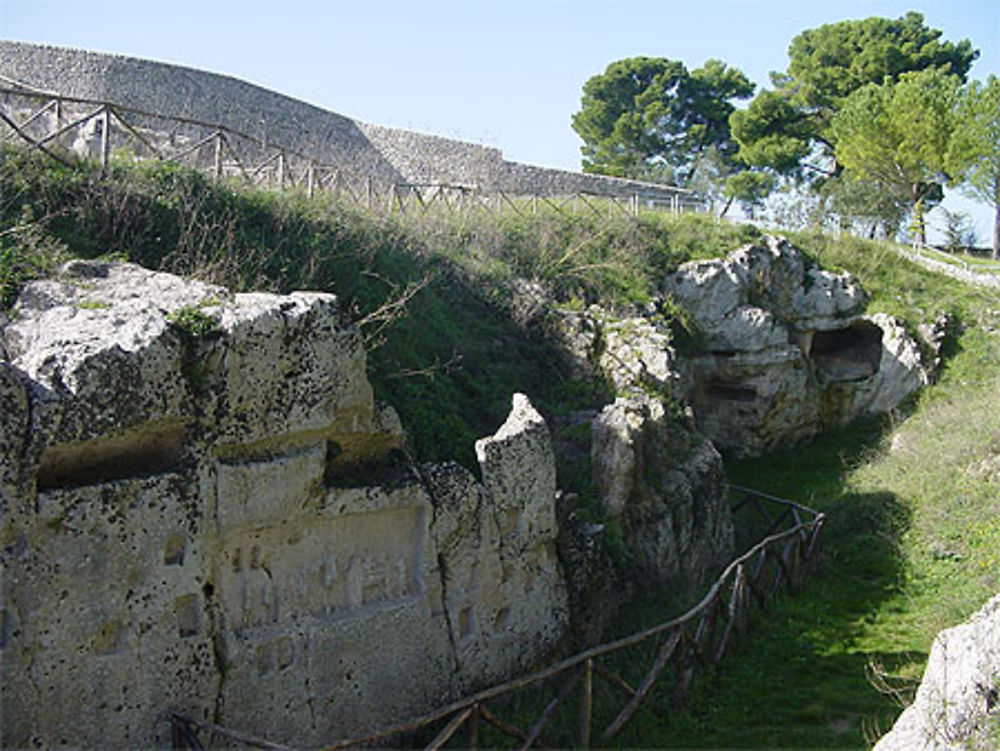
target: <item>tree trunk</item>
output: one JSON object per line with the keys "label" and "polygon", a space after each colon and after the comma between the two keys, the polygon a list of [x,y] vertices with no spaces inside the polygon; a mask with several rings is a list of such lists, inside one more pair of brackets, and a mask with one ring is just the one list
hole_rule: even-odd
{"label": "tree trunk", "polygon": [[992,258],[994,260],[1000,259],[1000,202],[998,202],[995,207],[994,226],[993,231]]}
{"label": "tree trunk", "polygon": [[923,194],[920,186],[914,186],[912,193],[914,199],[912,204],[913,224],[913,228],[917,235],[913,241],[914,246],[922,248],[926,246],[926,227],[923,208]]}
{"label": "tree trunk", "polygon": [[726,202],[722,210],[719,215],[720,219],[724,217],[730,208],[734,200],[734,197],[729,197]]}

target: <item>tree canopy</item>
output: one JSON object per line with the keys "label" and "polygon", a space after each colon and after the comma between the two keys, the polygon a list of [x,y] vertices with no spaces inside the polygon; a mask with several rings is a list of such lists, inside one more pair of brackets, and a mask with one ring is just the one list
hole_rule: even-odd
{"label": "tree canopy", "polygon": [[789,48],[789,64],[786,73],[771,73],[774,89],[760,92],[747,109],[734,112],[731,118],[732,133],[739,146],[738,156],[748,164],[772,168],[781,173],[801,178],[812,175],[829,176],[839,173],[840,165],[835,155],[837,135],[829,128],[832,117],[852,93],[869,84],[895,83],[905,73],[934,69],[955,76],[963,82],[978,53],[968,39],[955,44],[941,39],[942,31],[926,27],[922,14],[910,12],[898,19],[872,18],[839,22],[804,31],[793,39]]}
{"label": "tree canopy", "polygon": [[790,42],[787,71],[771,74],[772,89],[760,91],[743,110],[735,102],[752,97],[754,87],[742,72],[714,58],[691,72],[678,60],[638,56],[613,62],[584,84],[580,110],[572,117],[573,128],[582,139],[583,171],[676,184],[695,189],[711,200],[739,201],[751,215],[778,186],[808,191],[826,216],[836,216],[844,228],[863,222],[872,234],[881,226],[888,235],[896,233],[909,213],[923,242],[923,211],[943,199],[945,184],[959,185],[966,193],[995,207],[994,254],[1000,256],[1000,80],[992,76],[987,83],[964,87],[969,70],[979,54],[970,41],[948,42],[915,11],[894,19],[875,17],[827,24],[801,32]]}
{"label": "tree canopy", "polygon": [[691,178],[701,158],[712,152],[714,157],[731,163],[737,147],[730,137],[729,117],[735,108],[733,100],[748,99],[755,88],[742,72],[718,60],[709,60],[701,67],[689,72],[682,62],[663,58],[635,57],[612,62],[602,74],[591,77],[584,85],[580,111],[573,116],[572,126],[582,140],[583,169],[587,172],[663,182],[671,181],[683,184]]}
{"label": "tree canopy", "polygon": [[944,184],[949,181],[946,158],[953,129],[960,82],[958,78],[942,69],[930,69],[902,74],[896,83],[868,84],[857,89],[844,99],[830,122],[830,130],[835,140],[835,156],[839,164],[855,178],[870,183],[909,208],[918,226],[921,242],[924,238],[923,209],[928,203],[941,200]]}
{"label": "tree canopy", "polygon": [[992,249],[994,258],[1000,257],[1000,78],[991,75],[986,83],[974,82],[969,86],[957,110],[955,127],[947,155],[947,165],[955,179],[970,196],[992,206],[994,210],[994,223]]}

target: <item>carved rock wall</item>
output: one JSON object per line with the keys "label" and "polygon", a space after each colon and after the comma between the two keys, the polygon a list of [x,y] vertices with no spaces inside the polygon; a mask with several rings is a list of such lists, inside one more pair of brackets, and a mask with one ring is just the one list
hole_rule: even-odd
{"label": "carved rock wall", "polygon": [[459,693],[522,669],[549,652],[568,627],[567,595],[555,551],[555,473],[547,427],[525,397],[517,396],[508,423],[478,446],[483,482],[456,465],[412,467],[399,450],[405,436],[394,412],[373,402],[359,333],[341,322],[335,297],[323,294],[243,295],[126,265],[74,261],[54,280],[29,284],[0,333],[0,506],[2,745],[147,747],[169,743],[168,706],[285,743],[316,745],[436,706]]}

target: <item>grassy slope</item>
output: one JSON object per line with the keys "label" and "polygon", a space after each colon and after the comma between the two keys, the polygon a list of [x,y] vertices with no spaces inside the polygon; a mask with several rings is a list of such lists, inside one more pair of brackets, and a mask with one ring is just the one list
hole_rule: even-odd
{"label": "grassy slope", "polygon": [[647,722],[623,743],[678,748],[864,748],[888,729],[916,687],[934,634],[967,617],[1000,587],[1000,340],[992,329],[1000,313],[1000,297],[925,272],[875,244],[798,236],[795,241],[812,250],[824,265],[851,269],[873,295],[872,309],[886,310],[915,323],[943,309],[959,316],[966,329],[953,343],[939,381],[921,395],[904,416],[864,422],[825,437],[807,447],[732,464],[728,471],[733,481],[806,503],[827,512],[825,570],[801,597],[786,599],[767,621],[761,622],[754,638],[725,660],[712,681],[703,683],[685,711],[672,713],[670,722]]}
{"label": "grassy slope", "polygon": [[[60,257],[114,253],[154,267],[199,275],[239,289],[324,289],[337,292],[350,314],[364,317],[418,278],[431,280],[409,303],[409,315],[385,331],[369,362],[377,393],[399,409],[422,459],[455,458],[472,465],[472,441],[504,420],[511,390],[524,390],[549,413],[589,406],[609,398],[600,385],[568,381],[536,337],[510,316],[507,280],[514,275],[545,281],[570,305],[600,298],[624,305],[643,303],[659,275],[686,259],[724,253],[755,234],[688,216],[678,221],[649,216],[640,224],[558,216],[508,217],[499,225],[449,219],[373,219],[333,203],[214,187],[192,174],[166,167],[119,168],[106,180],[84,166],[67,169],[0,151],[0,289],[8,305],[20,279],[43,273]],[[801,234],[792,239],[829,267],[850,269],[873,296],[872,308],[901,316],[913,327],[943,309],[957,315],[967,328],[952,344],[942,380],[919,399],[907,420],[860,424],[801,449],[729,467],[733,480],[819,507],[829,513],[826,571],[804,596],[786,601],[698,692],[688,711],[672,712],[668,723],[647,716],[621,739],[625,745],[689,747],[858,747],[891,722],[898,704],[873,688],[868,675],[888,670],[891,685],[911,689],[935,631],[966,616],[998,588],[998,480],[979,468],[1000,453],[1000,416],[996,337],[984,330],[996,324],[997,295],[970,289],[901,261],[882,245]],[[364,329],[380,340],[376,324]]]}

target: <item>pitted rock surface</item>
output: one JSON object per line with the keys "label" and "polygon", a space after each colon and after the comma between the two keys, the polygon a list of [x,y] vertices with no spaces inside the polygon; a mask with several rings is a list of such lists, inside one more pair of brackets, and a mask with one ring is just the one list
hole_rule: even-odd
{"label": "pitted rock surface", "polygon": [[169,744],[168,706],[279,742],[312,745],[379,727],[387,716],[411,716],[536,663],[564,635],[568,621],[566,588],[555,550],[555,471],[548,429],[526,397],[517,394],[508,422],[480,444],[483,483],[455,464],[413,469],[402,454],[404,431],[394,410],[373,400],[360,333],[342,320],[335,296],[315,293],[244,294],[123,264],[73,262],[53,280],[29,284],[0,330],[5,358],[0,363],[0,562],[4,570],[0,632],[2,745],[158,747]]}
{"label": "pitted rock surface", "polygon": [[985,751],[995,749],[1000,732],[1000,599],[1000,595],[994,597],[966,622],[941,632],[934,640],[923,677],[912,705],[904,710],[890,732],[876,744],[875,751]]}

